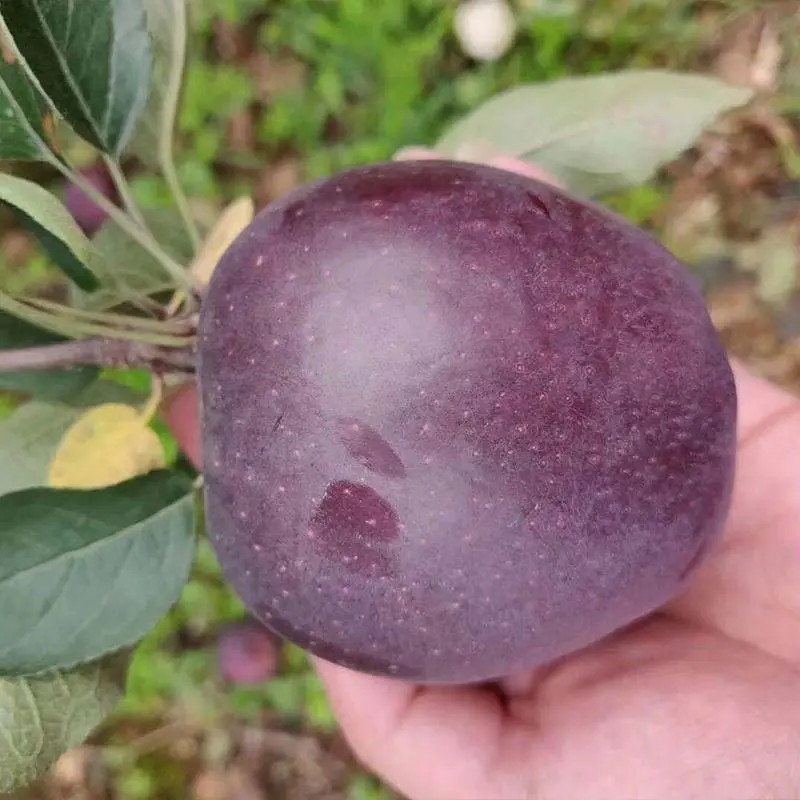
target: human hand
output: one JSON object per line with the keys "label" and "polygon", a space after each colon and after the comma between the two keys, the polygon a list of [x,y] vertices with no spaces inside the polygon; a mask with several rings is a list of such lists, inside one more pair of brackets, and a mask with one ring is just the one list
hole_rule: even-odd
{"label": "human hand", "polygon": [[[800,401],[734,364],[739,400],[739,456],[733,504],[726,532],[686,593],[661,612],[583,651],[528,674],[512,676],[495,688],[427,688],[356,673],[316,659],[342,729],[361,761],[413,800],[499,799],[586,800],[702,797],[706,800],[800,797]],[[184,451],[200,466],[201,454],[195,389],[187,387],[172,399],[165,412]],[[503,159],[495,165],[543,177],[530,167]]]}

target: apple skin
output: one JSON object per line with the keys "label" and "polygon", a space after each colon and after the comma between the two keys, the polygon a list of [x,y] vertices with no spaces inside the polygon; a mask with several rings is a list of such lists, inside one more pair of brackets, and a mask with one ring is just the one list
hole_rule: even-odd
{"label": "apple skin", "polygon": [[220,674],[224,681],[235,686],[254,686],[264,684],[277,676],[280,667],[279,641],[273,632],[254,619],[248,619],[227,626],[220,632],[217,644]]}
{"label": "apple skin", "polygon": [[208,532],[229,581],[253,613],[278,633],[322,658],[365,672],[427,683],[471,683],[542,665],[590,644],[663,606],[681,590],[723,530],[730,503],[735,467],[737,400],[732,371],[695,281],[666,249],[623,219],[540,182],[489,167],[443,161],[419,161],[359,168],[296,190],[261,212],[222,258],[204,299],[198,339]]}
{"label": "apple skin", "polygon": [[[77,185],[70,183],[67,188],[65,200],[67,208],[75,221],[87,237],[93,237],[98,233],[105,223],[107,216],[105,211]],[[112,177],[106,166],[100,161],[78,171],[96,190],[116,205],[120,205],[120,198]]]}

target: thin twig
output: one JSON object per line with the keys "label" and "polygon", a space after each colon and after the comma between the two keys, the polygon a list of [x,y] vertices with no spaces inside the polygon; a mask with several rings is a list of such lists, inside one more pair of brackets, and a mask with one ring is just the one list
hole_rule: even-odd
{"label": "thin twig", "polygon": [[193,374],[195,367],[195,353],[193,348],[189,347],[183,349],[169,348],[133,341],[102,338],[89,338],[43,346],[0,351],[0,373],[62,369],[90,365],[114,369],[137,368],[146,368],[158,374],[169,373]]}

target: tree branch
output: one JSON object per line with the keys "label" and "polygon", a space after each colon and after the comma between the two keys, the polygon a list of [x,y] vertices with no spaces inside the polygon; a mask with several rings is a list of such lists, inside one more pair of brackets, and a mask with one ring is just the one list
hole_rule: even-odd
{"label": "tree branch", "polygon": [[195,351],[193,347],[171,348],[133,341],[101,338],[89,338],[43,346],[0,351],[0,373],[62,369],[89,365],[107,368],[145,368],[156,373],[176,373],[193,374],[195,370]]}

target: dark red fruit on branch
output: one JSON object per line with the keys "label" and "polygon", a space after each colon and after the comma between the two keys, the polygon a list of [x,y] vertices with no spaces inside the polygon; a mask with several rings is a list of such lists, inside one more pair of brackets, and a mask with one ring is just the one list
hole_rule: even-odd
{"label": "dark red fruit on branch", "polygon": [[225,681],[234,685],[251,686],[263,684],[276,676],[279,668],[279,644],[276,636],[256,620],[251,619],[227,627],[220,632],[218,642],[218,658],[221,675]]}
{"label": "dark red fruit on branch", "polygon": [[675,595],[719,535],[729,508],[735,460],[736,393],[732,373],[695,282],[675,259],[648,235],[619,218],[536,181],[487,167],[449,162],[404,162],[359,169],[300,189],[263,211],[221,260],[205,299],[201,321],[200,368],[208,524],[226,576],[256,616],[280,633],[324,658],[366,671],[426,682],[465,682],[489,679],[570,653],[655,610]]}
{"label": "dark red fruit on branch", "polygon": [[[66,191],[66,207],[80,228],[87,236],[92,237],[101,229],[107,217],[106,212],[90,197],[74,184],[70,184]],[[82,176],[99,192],[117,206],[120,202],[120,198],[113,180],[107,168],[101,161],[79,171]]]}

